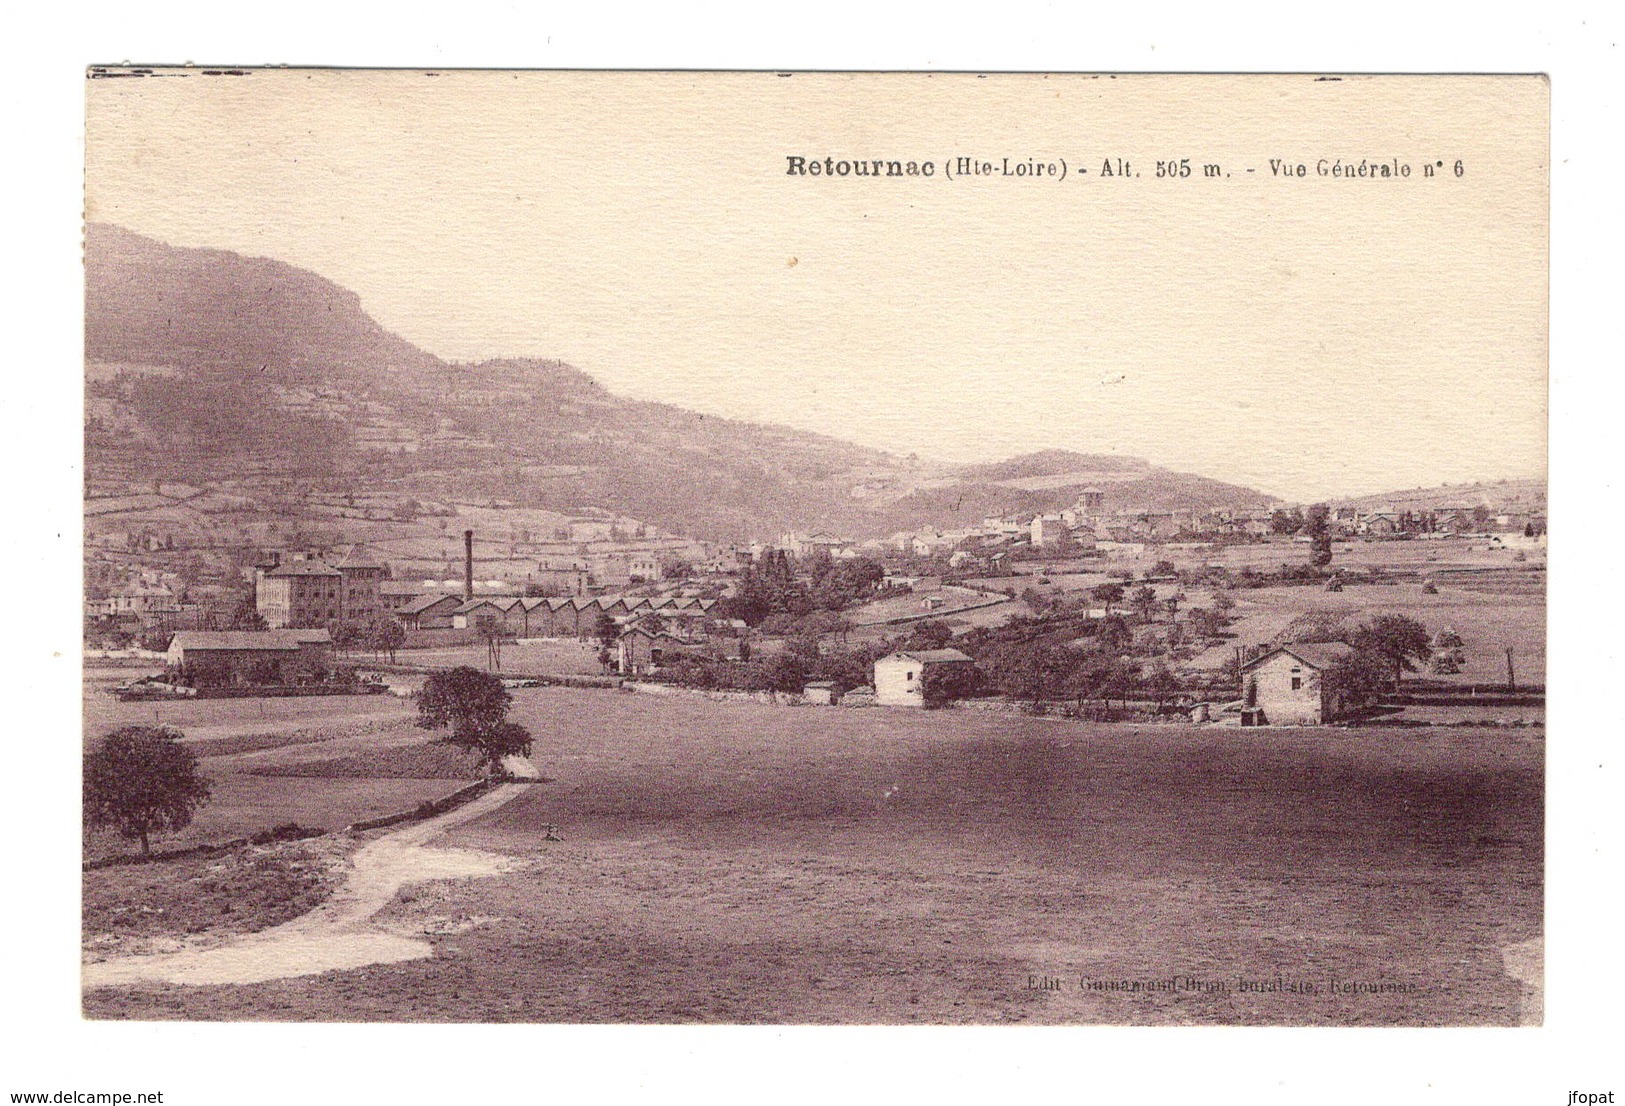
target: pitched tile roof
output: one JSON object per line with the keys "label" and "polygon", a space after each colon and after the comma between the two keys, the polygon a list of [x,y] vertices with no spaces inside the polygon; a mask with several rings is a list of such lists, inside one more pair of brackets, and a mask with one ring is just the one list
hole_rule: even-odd
{"label": "pitched tile roof", "polygon": [[1353,653],[1353,647],[1343,642],[1327,642],[1323,643],[1287,643],[1270,650],[1244,665],[1243,668],[1251,668],[1283,651],[1317,670],[1324,670]]}
{"label": "pitched tile roof", "polygon": [[300,560],[286,562],[266,572],[267,577],[320,576],[340,577],[342,573],[323,562],[312,560]]}
{"label": "pitched tile roof", "polygon": [[445,594],[424,594],[402,608],[401,614],[413,615],[422,613],[448,600],[452,601],[454,605],[460,605],[461,601],[454,596]]}
{"label": "pitched tile roof", "polygon": [[906,657],[925,663],[962,662],[969,662],[973,659],[957,649],[947,648],[945,649],[919,650],[904,650],[890,655],[894,657]]}
{"label": "pitched tile roof", "polygon": [[302,630],[236,631],[179,631],[171,641],[171,646],[194,651],[298,651],[301,644],[326,644],[332,640],[327,630]]}

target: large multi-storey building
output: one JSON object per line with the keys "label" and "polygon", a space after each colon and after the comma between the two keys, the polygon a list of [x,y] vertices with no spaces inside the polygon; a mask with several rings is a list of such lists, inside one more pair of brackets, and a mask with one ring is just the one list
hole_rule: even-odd
{"label": "large multi-storey building", "polygon": [[332,563],[310,554],[296,554],[287,560],[278,555],[272,561],[255,567],[256,607],[270,629],[320,627],[342,622],[364,625],[383,617],[387,610],[381,586],[389,573],[385,565],[367,558],[354,549],[348,555]]}
{"label": "large multi-storey building", "polygon": [[382,584],[387,575],[387,569],[383,564],[365,557],[357,549],[335,564],[342,577],[342,607],[341,620],[365,625],[375,621],[385,615],[385,605],[382,593]]}
{"label": "large multi-storey building", "polygon": [[270,629],[318,627],[343,620],[344,575],[336,569],[316,559],[295,559],[256,571],[256,608]]}

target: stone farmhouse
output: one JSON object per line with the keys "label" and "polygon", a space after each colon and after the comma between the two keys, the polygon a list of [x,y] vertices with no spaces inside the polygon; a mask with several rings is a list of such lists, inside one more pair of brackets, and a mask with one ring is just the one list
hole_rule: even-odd
{"label": "stone farmhouse", "polygon": [[1244,689],[1243,724],[1286,725],[1318,725],[1341,717],[1344,706],[1339,696],[1325,689],[1323,677],[1326,671],[1352,652],[1352,647],[1343,642],[1286,644],[1265,652],[1242,667]]}
{"label": "stone farmhouse", "polygon": [[890,654],[877,660],[874,665],[874,688],[878,704],[888,706],[923,707],[925,703],[924,684],[929,672],[955,666],[975,666],[972,658],[957,649],[945,649],[902,651]]}

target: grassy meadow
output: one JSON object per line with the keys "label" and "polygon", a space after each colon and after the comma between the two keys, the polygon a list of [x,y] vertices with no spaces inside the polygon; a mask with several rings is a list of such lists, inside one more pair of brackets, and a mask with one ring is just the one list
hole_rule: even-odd
{"label": "grassy meadow", "polygon": [[515,716],[537,734],[535,761],[550,781],[449,835],[445,843],[516,855],[522,869],[496,878],[412,886],[379,919],[402,932],[432,934],[434,958],[238,987],[155,986],[90,991],[85,1008],[92,1017],[317,1020],[1445,1025],[1516,1023],[1519,985],[1503,973],[1502,948],[1541,934],[1543,738],[1539,730],[1380,729],[1220,730],[1178,726],[1110,726],[978,713],[770,706],[550,687],[516,692]]}

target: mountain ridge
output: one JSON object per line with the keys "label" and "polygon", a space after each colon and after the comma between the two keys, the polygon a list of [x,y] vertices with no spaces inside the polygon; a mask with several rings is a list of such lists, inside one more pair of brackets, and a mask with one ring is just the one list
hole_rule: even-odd
{"label": "mountain ridge", "polygon": [[563,361],[529,356],[457,362],[441,359],[377,324],[355,293],[314,272],[225,250],[174,247],[108,223],[86,227],[86,330],[88,459],[92,478],[102,473],[200,482],[239,477],[296,476],[322,488],[369,487],[442,499],[473,493],[552,510],[602,508],[696,537],[737,541],[795,529],[827,529],[860,538],[934,526],[951,528],[987,514],[1038,512],[1068,506],[1085,485],[1102,484],[1110,506],[1257,506],[1275,501],[1258,491],[1152,465],[1143,459],[1046,449],[1001,461],[970,465],[921,461],[793,427],[748,422],[618,395]]}

